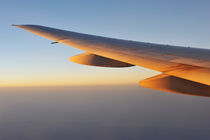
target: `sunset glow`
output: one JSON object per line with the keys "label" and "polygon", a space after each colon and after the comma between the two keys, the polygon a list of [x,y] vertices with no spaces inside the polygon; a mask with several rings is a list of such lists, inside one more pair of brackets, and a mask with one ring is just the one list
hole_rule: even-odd
{"label": "sunset glow", "polygon": [[106,68],[100,68],[100,70],[86,71],[82,72],[77,75],[74,75],[74,73],[70,71],[68,73],[54,74],[49,72],[48,74],[32,75],[28,74],[28,75],[24,74],[16,75],[12,75],[8,76],[8,75],[3,76],[0,80],[0,87],[21,86],[61,86],[82,85],[116,85],[129,84],[138,85],[139,80],[141,80],[157,73],[152,71],[139,68],[132,68],[129,70],[120,68],[112,69],[108,68],[106,71]]}

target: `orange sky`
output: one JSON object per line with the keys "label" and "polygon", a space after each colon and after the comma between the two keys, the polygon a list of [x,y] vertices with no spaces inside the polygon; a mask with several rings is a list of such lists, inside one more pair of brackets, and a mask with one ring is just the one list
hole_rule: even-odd
{"label": "orange sky", "polygon": [[61,70],[61,72],[53,73],[49,72],[49,73],[44,72],[44,71],[37,74],[27,73],[27,70],[26,72],[18,73],[12,75],[6,74],[8,75],[3,75],[0,80],[0,87],[23,86],[58,86],[79,85],[110,85],[131,84],[138,85],[138,82],[143,79],[151,76],[157,73],[155,73],[155,72],[138,67],[128,68],[95,68],[97,67],[87,68],[91,66],[86,66],[82,68],[81,67],[82,71],[74,72],[69,71],[67,74],[67,72],[63,73]]}

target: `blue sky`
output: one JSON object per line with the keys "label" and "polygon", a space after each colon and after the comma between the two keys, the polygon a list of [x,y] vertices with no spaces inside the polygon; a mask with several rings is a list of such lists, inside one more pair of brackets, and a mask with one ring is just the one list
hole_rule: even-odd
{"label": "blue sky", "polygon": [[[1,42],[0,61],[1,65],[0,74],[1,78],[0,82],[0,86],[19,85],[48,85],[53,84],[49,81],[58,81],[53,85],[61,85],[77,83],[84,84],[94,84],[98,83],[107,84],[123,84],[127,83],[131,84],[136,83],[140,80],[156,73],[139,67],[121,69],[110,69],[84,66],[72,63],[68,61],[68,57],[81,53],[81,51],[61,44],[51,45],[49,40],[41,38],[16,28],[9,26],[12,24],[37,24],[75,31],[80,32],[105,36],[140,41],[186,46],[206,48],[210,48],[210,1],[208,0],[144,0],[54,0],[38,0],[34,1],[30,0],[0,0],[0,15],[1,19],[0,26],[1,33],[0,34]],[[112,79],[110,83],[110,78]]]}

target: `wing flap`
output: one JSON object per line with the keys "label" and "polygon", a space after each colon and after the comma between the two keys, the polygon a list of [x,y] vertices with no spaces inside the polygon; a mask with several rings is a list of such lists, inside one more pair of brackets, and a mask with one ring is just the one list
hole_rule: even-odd
{"label": "wing flap", "polygon": [[195,66],[187,65],[186,65],[181,64],[176,66],[174,67],[170,67],[172,68],[162,72],[165,74],[170,75],[185,79],[200,83],[207,85],[210,85],[210,69]]}

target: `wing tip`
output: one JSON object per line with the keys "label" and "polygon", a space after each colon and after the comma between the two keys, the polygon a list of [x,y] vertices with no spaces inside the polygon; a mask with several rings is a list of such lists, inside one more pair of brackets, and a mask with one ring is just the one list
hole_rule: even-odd
{"label": "wing tip", "polygon": [[11,26],[20,27],[24,26],[23,25],[11,24]]}
{"label": "wing tip", "polygon": [[19,26],[16,24],[11,24],[11,26]]}
{"label": "wing tip", "polygon": [[17,24],[12,24],[10,25],[16,27],[20,28],[24,28],[22,29],[29,27],[33,27],[40,26],[40,25],[26,24],[19,25]]}

